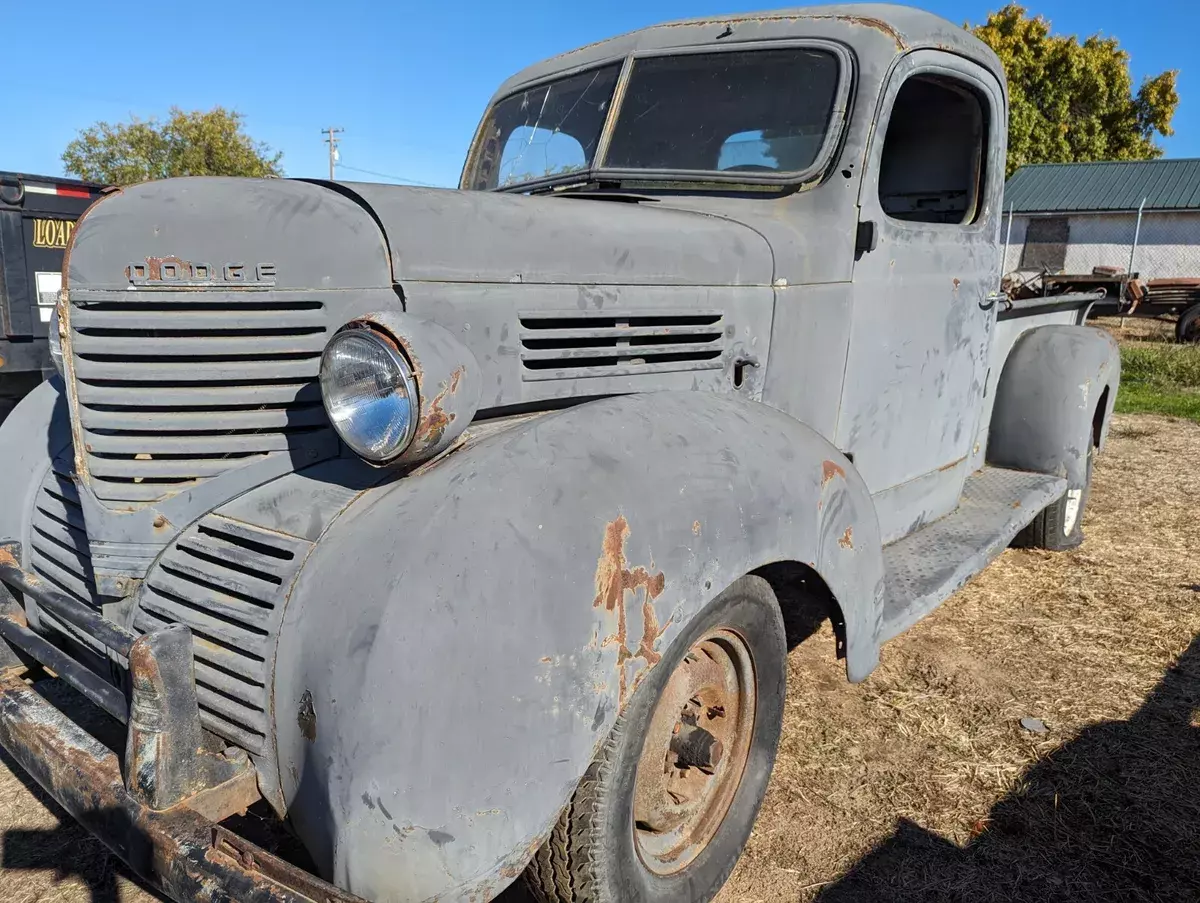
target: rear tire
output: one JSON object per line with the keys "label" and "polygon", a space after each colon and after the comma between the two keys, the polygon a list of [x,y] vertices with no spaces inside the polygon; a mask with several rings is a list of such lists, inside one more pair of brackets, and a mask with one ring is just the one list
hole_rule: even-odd
{"label": "rear tire", "polygon": [[[768,582],[749,575],[736,581],[687,626],[632,696],[549,837],[523,874],[528,889],[542,903],[708,903],[726,882],[750,834],[767,788],[780,734],[786,685],[786,637],[780,609]],[[701,765],[687,764],[699,749],[708,750]],[[698,737],[700,744],[683,747],[679,737]]]}
{"label": "rear tire", "polygon": [[1084,511],[1089,497],[1096,449],[1090,442],[1086,466],[1086,483],[1082,486],[1070,486],[1063,497],[1043,510],[1017,537],[1012,544],[1017,547],[1044,549],[1054,551],[1065,551],[1078,547],[1083,541],[1082,523]]}
{"label": "rear tire", "polygon": [[1176,326],[1176,338],[1179,343],[1192,344],[1200,343],[1200,302],[1186,309],[1179,316]]}

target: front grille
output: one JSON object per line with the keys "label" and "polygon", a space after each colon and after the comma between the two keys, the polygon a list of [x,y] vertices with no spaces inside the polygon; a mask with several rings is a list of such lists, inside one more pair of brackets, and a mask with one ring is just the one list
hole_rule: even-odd
{"label": "front grille", "polygon": [[163,555],[144,583],[133,622],[136,632],[149,632],[173,623],[186,624],[193,632],[196,684],[201,721],[208,730],[258,755],[266,750],[271,715],[269,686],[275,641],[286,595],[310,545],[306,541],[254,527],[219,515],[208,515],[181,534]]}
{"label": "front grille", "polygon": [[196,484],[272,454],[317,448],[319,456],[336,448],[336,440],[323,411],[317,381],[320,355],[327,340],[326,313],[322,302],[307,300],[247,300],[246,293],[129,292],[120,301],[76,302],[71,311],[71,351],[88,478],[97,498],[113,502],[144,504],[158,501]]}
{"label": "front grille", "polygon": [[[96,589],[81,505],[68,460],[58,459],[43,481],[32,513],[28,557],[30,569],[50,587],[94,608],[100,608],[101,600]],[[105,655],[105,648],[88,634],[42,610],[38,616],[44,626],[50,627],[101,656]]]}
{"label": "front grille", "polygon": [[722,369],[725,333],[724,317],[720,311],[696,311],[676,312],[631,310],[622,312],[591,311],[576,313],[557,311],[526,312],[520,315],[520,329],[522,376],[523,381],[570,379],[603,376],[626,376],[677,371]]}

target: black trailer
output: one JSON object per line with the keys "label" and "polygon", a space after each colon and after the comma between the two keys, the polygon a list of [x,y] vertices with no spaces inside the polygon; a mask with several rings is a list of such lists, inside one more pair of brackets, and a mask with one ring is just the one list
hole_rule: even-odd
{"label": "black trailer", "polygon": [[48,344],[48,328],[61,285],[61,274],[65,248],[76,221],[106,186],[70,179],[0,171],[0,420],[15,403],[53,371]]}

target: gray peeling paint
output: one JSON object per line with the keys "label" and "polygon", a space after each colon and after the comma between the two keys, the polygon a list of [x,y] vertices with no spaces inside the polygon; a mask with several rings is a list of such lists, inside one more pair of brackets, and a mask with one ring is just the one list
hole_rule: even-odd
{"label": "gray peeling paint", "polygon": [[[827,170],[790,193],[667,193],[638,203],[281,180],[184,179],[130,187],[100,202],[79,222],[66,268],[67,379],[30,394],[0,430],[0,539],[28,540],[36,497],[55,456],[73,445],[83,530],[73,532],[102,592],[129,598],[111,609],[145,624],[156,584],[196,593],[180,614],[227,642],[207,649],[233,663],[217,708],[245,702],[260,735],[239,734],[210,710],[209,727],[253,746],[264,796],[292,820],[323,874],[359,895],[389,899],[484,900],[517,876],[548,831],[629,696],[695,614],[741,575],[774,561],[796,561],[822,577],[841,611],[848,677],[863,680],[878,661],[880,641],[930,610],[980,567],[1067,481],[1078,481],[1087,443],[1106,429],[1120,371],[1111,341],[1077,326],[1077,310],[998,310],[988,290],[997,283],[1003,129],[990,130],[978,218],[968,226],[893,221],[878,204],[880,152],[892,101],[906,76],[929,74],[971,82],[997,124],[1007,119],[1002,69],[990,50],[947,21],[896,6],[814,7],[661,25],[574,51],[513,76],[498,97],[549,76],[643,52],[793,38],[838,43],[855,68]],[[409,458],[379,469],[353,459],[322,420],[315,384],[321,349],[338,327],[368,315],[400,337],[429,378],[421,393],[444,414]],[[268,586],[253,632],[196,612],[214,604],[213,579]],[[242,571],[209,554],[198,585],[184,586],[186,547],[225,549]],[[205,469],[166,489],[144,477],[191,457]],[[876,224],[876,248],[855,255],[859,221]],[[143,335],[159,335],[153,362],[127,358]],[[928,577],[922,549],[939,536],[940,576]],[[460,355],[462,398],[450,398]]]}

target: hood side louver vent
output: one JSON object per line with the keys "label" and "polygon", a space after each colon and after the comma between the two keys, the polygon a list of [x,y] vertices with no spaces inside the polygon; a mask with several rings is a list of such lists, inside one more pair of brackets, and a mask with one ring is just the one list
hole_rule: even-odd
{"label": "hood side louver vent", "polygon": [[554,311],[523,312],[519,315],[520,329],[522,380],[533,381],[611,376],[628,376],[669,372],[722,369],[725,346],[725,323],[722,311],[646,311],[630,310],[577,312]]}
{"label": "hood side louver vent", "polygon": [[145,580],[133,626],[140,632],[148,632],[173,623],[186,624],[193,632],[197,695],[202,723],[208,730],[258,755],[267,750],[271,721],[269,687],[275,640],[282,612],[282,603],[309,547],[308,542],[211,514],[186,531],[171,545]]}

